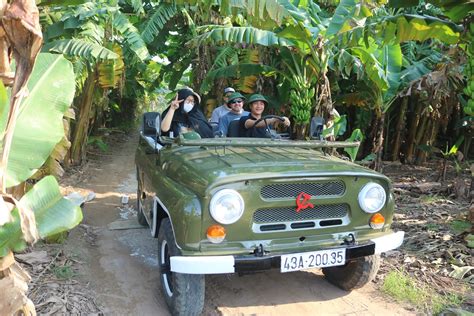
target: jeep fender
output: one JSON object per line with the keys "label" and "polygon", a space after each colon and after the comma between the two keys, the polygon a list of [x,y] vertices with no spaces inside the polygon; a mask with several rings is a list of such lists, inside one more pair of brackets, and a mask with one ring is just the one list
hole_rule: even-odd
{"label": "jeep fender", "polygon": [[194,195],[183,194],[181,197],[175,196],[172,198],[168,197],[161,199],[156,195],[154,196],[153,211],[153,215],[151,227],[151,235],[156,238],[158,235],[161,222],[163,218],[169,218],[170,220],[173,232],[178,249],[193,250],[199,250],[199,246],[201,239],[201,224],[202,226],[201,206],[198,198]]}

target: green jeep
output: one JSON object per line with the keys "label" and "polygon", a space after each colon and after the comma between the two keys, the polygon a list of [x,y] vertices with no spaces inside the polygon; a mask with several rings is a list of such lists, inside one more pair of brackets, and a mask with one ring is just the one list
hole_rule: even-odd
{"label": "green jeep", "polygon": [[321,268],[328,281],[345,290],[360,288],[373,279],[379,267],[380,253],[400,247],[405,233],[391,230],[394,207],[394,198],[389,179],[381,174],[325,153],[327,147],[351,147],[359,143],[331,142],[320,140],[296,141],[275,137],[267,139],[247,138],[226,138],[198,139],[191,137],[164,138],[159,135],[160,118],[159,113],[145,113],[136,155],[138,187],[137,198],[138,221],[143,225],[149,225],[152,235],[158,239],[158,253],[160,277],[163,294],[172,314],[193,315],[203,310],[205,274],[246,273],[276,268],[283,273],[305,269]]}

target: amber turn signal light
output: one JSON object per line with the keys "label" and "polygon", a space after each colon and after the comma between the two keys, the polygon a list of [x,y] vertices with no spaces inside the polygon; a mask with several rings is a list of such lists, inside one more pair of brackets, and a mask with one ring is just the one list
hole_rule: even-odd
{"label": "amber turn signal light", "polygon": [[225,238],[226,234],[225,229],[223,226],[219,225],[211,225],[213,226],[209,226],[207,230],[207,237],[210,242],[215,243],[221,243]]}
{"label": "amber turn signal light", "polygon": [[384,216],[382,214],[378,213],[377,213],[373,215],[370,220],[370,227],[374,229],[380,229],[384,226],[385,220]]}

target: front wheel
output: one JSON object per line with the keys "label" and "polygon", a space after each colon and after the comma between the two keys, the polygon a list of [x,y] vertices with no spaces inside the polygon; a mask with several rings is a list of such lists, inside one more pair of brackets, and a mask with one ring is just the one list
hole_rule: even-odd
{"label": "front wheel", "polygon": [[142,197],[142,192],[140,186],[140,180],[137,176],[138,185],[137,188],[137,219],[139,224],[146,227],[148,224],[145,216],[143,212]]}
{"label": "front wheel", "polygon": [[158,237],[158,254],[160,277],[162,291],[169,309],[172,315],[200,315],[203,309],[205,288],[205,280],[204,275],[186,274],[172,272],[170,266],[170,257],[180,255],[180,252],[176,245],[171,224],[169,218],[164,218],[161,222]]}
{"label": "front wheel", "polygon": [[370,255],[372,256],[361,257],[347,263],[346,265],[326,268],[322,269],[323,273],[328,281],[342,289],[349,291],[362,287],[374,279],[380,265],[380,255]]}

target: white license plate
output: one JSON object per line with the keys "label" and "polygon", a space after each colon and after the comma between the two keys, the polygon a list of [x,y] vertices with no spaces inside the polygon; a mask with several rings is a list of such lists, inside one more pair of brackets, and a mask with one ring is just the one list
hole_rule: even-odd
{"label": "white license plate", "polygon": [[320,268],[327,267],[345,265],[345,260],[346,248],[341,248],[339,249],[334,249],[310,252],[300,253],[285,255],[281,255],[281,272],[288,272],[306,269],[315,268]]}

